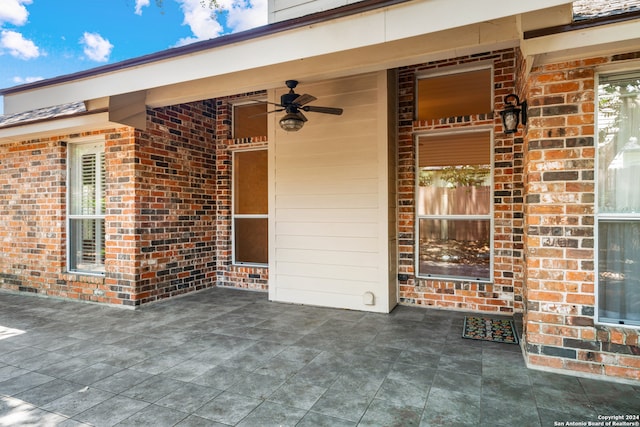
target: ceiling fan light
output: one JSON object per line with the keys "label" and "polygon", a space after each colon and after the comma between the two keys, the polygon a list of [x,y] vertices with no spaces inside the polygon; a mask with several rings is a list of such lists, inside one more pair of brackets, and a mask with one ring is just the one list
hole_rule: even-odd
{"label": "ceiling fan light", "polygon": [[298,114],[292,113],[288,113],[279,120],[280,127],[284,130],[288,132],[292,132],[300,130],[304,126],[304,121]]}

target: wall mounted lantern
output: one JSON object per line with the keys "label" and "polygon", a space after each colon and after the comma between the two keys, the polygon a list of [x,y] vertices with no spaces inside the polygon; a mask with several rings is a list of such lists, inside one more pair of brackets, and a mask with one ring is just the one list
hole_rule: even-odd
{"label": "wall mounted lantern", "polygon": [[[509,94],[503,99],[506,106],[505,109],[500,112],[502,118],[504,133],[509,134],[517,132],[517,128],[521,121],[524,126],[527,122],[527,101],[525,100],[521,102],[516,94]],[[514,98],[514,102],[509,100]]]}

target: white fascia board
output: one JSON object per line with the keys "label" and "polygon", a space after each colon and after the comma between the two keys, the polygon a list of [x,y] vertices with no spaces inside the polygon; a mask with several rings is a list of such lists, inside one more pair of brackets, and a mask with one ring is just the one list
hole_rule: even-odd
{"label": "white fascia board", "polygon": [[0,144],[11,142],[16,142],[48,137],[55,136],[62,134],[68,134],[108,128],[122,128],[121,124],[115,123],[109,121],[108,112],[101,112],[103,113],[87,114],[73,117],[53,119],[3,128],[0,128]]}
{"label": "white fascia board", "polygon": [[464,0],[460,1],[442,0],[431,0],[415,3],[402,4],[386,11],[387,27],[387,40],[393,40],[415,36],[415,30],[420,28],[422,33],[435,32],[515,15],[562,5],[573,2],[564,0],[509,1],[489,0]]}
{"label": "white fascia board", "polygon": [[332,53],[355,49],[422,35],[457,27],[568,3],[566,0],[537,0],[533,2],[507,2],[495,0],[459,0],[420,0],[328,21],[187,55],[172,58],[83,79],[11,94],[5,96],[5,112],[9,114],[81,100],[87,100],[170,85],[214,76],[234,73]]}
{"label": "white fascia board", "polygon": [[556,60],[568,59],[586,55],[593,56],[615,54],[617,46],[627,51],[631,48],[640,48],[640,21],[635,20],[613,24],[539,37],[522,41],[521,50],[526,57],[536,57],[536,64],[545,63]]}

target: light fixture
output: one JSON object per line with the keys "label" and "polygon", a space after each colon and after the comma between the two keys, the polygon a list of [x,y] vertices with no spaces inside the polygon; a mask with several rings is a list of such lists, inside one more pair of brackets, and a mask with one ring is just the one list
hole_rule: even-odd
{"label": "light fixture", "polygon": [[300,130],[304,125],[306,119],[301,113],[297,112],[287,112],[279,121],[280,127],[284,130],[288,132],[294,132]]}
{"label": "light fixture", "polygon": [[[509,94],[504,98],[505,108],[504,110],[500,112],[502,118],[504,133],[509,134],[517,132],[517,128],[521,121],[524,126],[527,122],[527,101],[525,100],[521,102],[516,94]],[[512,98],[516,101],[513,103],[509,100]]]}

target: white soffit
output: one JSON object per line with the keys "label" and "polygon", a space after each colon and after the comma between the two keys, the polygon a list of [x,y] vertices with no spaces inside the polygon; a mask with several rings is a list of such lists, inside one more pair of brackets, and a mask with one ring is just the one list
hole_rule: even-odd
{"label": "white soffit", "polygon": [[640,48],[640,25],[638,20],[624,22],[538,37],[521,41],[521,48],[525,57],[536,57],[533,66],[565,59],[571,59],[587,55],[591,57],[602,55],[609,55]]}
{"label": "white soffit", "polygon": [[[349,16],[198,52],[68,82],[5,95],[5,113],[10,114],[78,100],[87,100],[159,87],[216,76],[226,75],[244,71],[272,66],[283,63],[397,41],[458,27],[569,3],[565,0],[537,0],[533,2],[505,2],[501,0],[419,0]],[[433,48],[425,45],[425,50]]]}
{"label": "white soffit", "polygon": [[110,122],[108,112],[54,119],[36,122],[28,123],[18,126],[11,126],[4,128],[0,128],[0,144],[25,140],[25,134],[31,139],[48,137],[94,130],[98,128],[122,128],[121,124]]}
{"label": "white soffit", "polygon": [[514,17],[509,17],[487,23],[476,24],[436,33],[370,46],[287,62],[257,69],[241,71],[226,75],[221,75],[159,87],[147,91],[146,104],[152,108],[189,102],[197,100],[249,92],[258,90],[283,87],[285,80],[293,78],[300,81],[301,91],[306,82],[323,80],[389,69],[419,63],[446,59],[455,56],[463,56],[494,49],[504,49],[517,46],[519,38]]}

